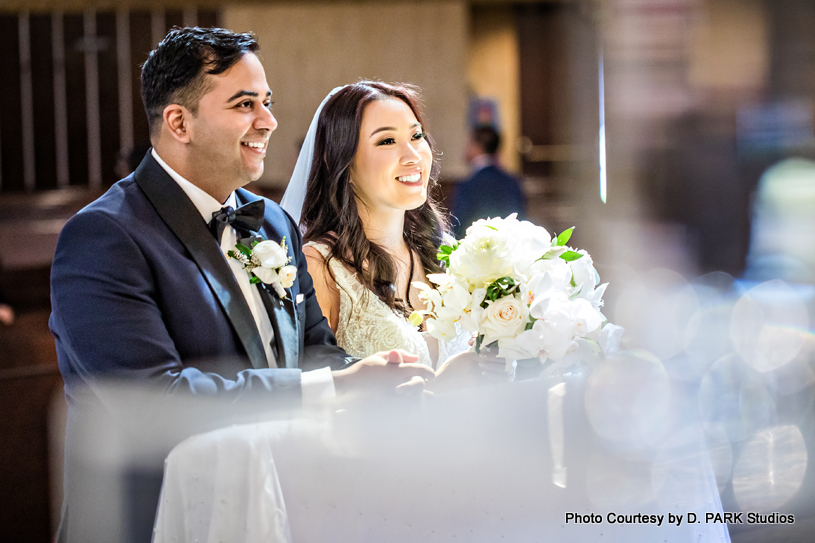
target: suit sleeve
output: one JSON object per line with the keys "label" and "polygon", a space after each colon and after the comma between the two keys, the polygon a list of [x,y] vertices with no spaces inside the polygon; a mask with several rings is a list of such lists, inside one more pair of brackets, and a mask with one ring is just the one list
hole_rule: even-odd
{"label": "suit sleeve", "polygon": [[467,221],[473,215],[472,204],[472,198],[467,181],[464,181],[457,184],[454,194],[452,214],[458,223],[454,225],[454,232],[456,237],[460,239],[464,237],[466,230],[470,225]]}
{"label": "suit sleeve", "polygon": [[278,400],[300,401],[300,369],[246,369],[228,377],[184,365],[162,317],[158,290],[149,261],[139,246],[117,220],[102,212],[85,210],[68,222],[61,233],[52,267],[51,286],[52,305],[51,328],[56,341],[60,367],[68,392],[74,384],[88,385],[93,389],[101,382],[109,380],[150,384],[162,391],[212,396],[233,401],[265,394]]}

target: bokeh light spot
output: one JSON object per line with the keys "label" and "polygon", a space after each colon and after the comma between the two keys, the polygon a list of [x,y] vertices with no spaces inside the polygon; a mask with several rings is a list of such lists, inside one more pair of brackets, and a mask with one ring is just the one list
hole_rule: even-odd
{"label": "bokeh light spot", "polygon": [[807,465],[808,457],[803,437],[797,426],[787,425],[772,428],[761,432],[752,439],[744,449],[734,469],[733,487],[736,498],[743,511],[772,511],[778,509],[793,496],[801,485]]}

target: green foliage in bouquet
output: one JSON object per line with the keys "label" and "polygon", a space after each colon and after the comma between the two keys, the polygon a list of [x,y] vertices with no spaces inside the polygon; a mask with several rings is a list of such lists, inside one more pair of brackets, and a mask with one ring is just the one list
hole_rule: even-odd
{"label": "green foliage in bouquet", "polygon": [[457,240],[452,245],[448,245],[444,244],[439,247],[439,251],[437,254],[437,259],[441,262],[443,262],[448,268],[450,264],[449,258],[453,251],[457,249],[460,244]]}

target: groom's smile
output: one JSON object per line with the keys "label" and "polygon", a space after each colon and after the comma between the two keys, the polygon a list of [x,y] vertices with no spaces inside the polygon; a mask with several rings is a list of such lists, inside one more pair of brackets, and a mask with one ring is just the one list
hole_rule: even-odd
{"label": "groom's smile", "polygon": [[265,71],[257,57],[251,53],[246,53],[242,59],[222,74],[206,76],[205,84],[211,88],[201,98],[197,113],[193,115],[190,124],[189,164],[196,170],[196,174],[219,185],[227,195],[237,188],[257,179],[262,175],[264,168],[263,164],[270,136],[278,124],[271,112],[271,92],[266,81]]}

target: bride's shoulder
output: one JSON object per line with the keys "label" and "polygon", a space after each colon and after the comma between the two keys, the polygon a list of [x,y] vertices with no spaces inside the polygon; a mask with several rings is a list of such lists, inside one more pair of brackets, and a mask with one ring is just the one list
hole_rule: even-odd
{"label": "bride's shoulder", "polygon": [[330,257],[333,252],[333,244],[331,238],[324,237],[319,239],[309,241],[303,245],[303,253],[308,257],[314,258],[324,263]]}

